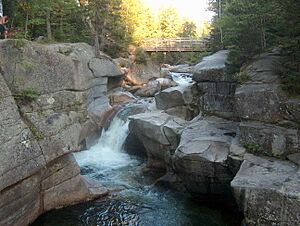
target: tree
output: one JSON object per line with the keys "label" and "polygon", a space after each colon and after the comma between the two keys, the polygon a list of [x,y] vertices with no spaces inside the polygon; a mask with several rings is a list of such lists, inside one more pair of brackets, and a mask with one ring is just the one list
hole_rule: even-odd
{"label": "tree", "polygon": [[218,28],[222,27],[223,43],[219,43],[219,48],[224,46],[232,50],[229,56],[229,63],[226,71],[230,74],[238,72],[241,65],[249,58],[256,54],[264,51],[269,47],[273,45],[272,35],[269,34],[267,28],[276,20],[276,5],[262,0],[255,0],[251,1],[243,0],[232,0],[226,2],[223,6],[223,14],[222,18],[216,21],[215,24],[214,35],[220,35],[220,32]]}
{"label": "tree", "polygon": [[287,0],[285,1],[275,0],[278,5],[278,15],[280,15],[277,22],[272,30],[276,35],[278,39],[282,57],[280,63],[281,66],[279,71],[282,85],[282,88],[291,95],[300,95],[300,1],[296,0]]}
{"label": "tree", "polygon": [[178,35],[180,37],[197,37],[197,27],[195,23],[191,21],[187,21],[183,22],[182,26],[181,31]]}
{"label": "tree", "polygon": [[[221,47],[219,40],[219,28],[222,27],[224,38],[224,46],[231,50],[229,55],[227,67],[227,74],[233,74],[239,72],[241,65],[256,54],[268,51],[277,46],[281,51],[281,60],[278,66],[279,71],[283,88],[291,94],[300,94],[300,4],[300,0],[289,0],[285,1],[277,0],[271,0],[267,1],[261,0],[228,0],[222,5],[223,11],[222,19],[214,20],[211,45],[218,48]],[[211,0],[211,8],[217,12],[217,6],[218,0]]]}
{"label": "tree", "polygon": [[93,37],[94,37],[94,43],[97,49],[106,52],[111,55],[114,56],[124,48],[124,44],[125,28],[121,15],[121,0],[90,0],[86,6],[85,6],[89,14],[87,18],[88,23]]}
{"label": "tree", "polygon": [[162,34],[162,38],[174,38],[178,37],[178,35],[182,26],[182,21],[176,8],[172,8],[172,7],[167,8],[163,7],[165,8],[161,8],[159,12],[159,21],[160,29]]}

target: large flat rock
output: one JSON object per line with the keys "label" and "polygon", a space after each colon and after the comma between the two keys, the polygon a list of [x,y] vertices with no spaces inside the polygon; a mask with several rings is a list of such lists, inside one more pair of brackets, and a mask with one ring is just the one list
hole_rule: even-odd
{"label": "large flat rock", "polygon": [[[179,145],[174,154],[173,159],[174,170],[183,182],[188,191],[198,194],[230,194],[230,182],[234,176],[234,173],[228,164],[229,157],[234,138],[237,134],[237,124],[230,121],[228,121],[218,118],[212,117],[210,118],[193,120],[183,131]],[[239,146],[235,146],[236,150]]]}
{"label": "large flat rock", "polygon": [[129,117],[130,122],[129,127],[130,133],[134,134],[144,146],[146,150],[148,158],[148,166],[153,167],[158,166],[158,168],[166,168],[166,166],[170,164],[170,156],[175,150],[179,142],[179,135],[184,126],[185,122],[184,120],[174,116],[169,115],[160,111],[153,112],[149,112],[135,115]]}
{"label": "large flat rock", "polygon": [[226,63],[229,51],[225,50],[223,50],[211,55],[203,58],[203,59],[200,63],[195,66],[193,74],[193,80],[197,82],[218,81],[226,81],[227,79],[225,76],[225,63]]}
{"label": "large flat rock", "polygon": [[12,95],[0,73],[0,86],[3,92],[0,95],[0,162],[1,160],[0,169],[0,191],[34,174],[46,165],[42,151],[30,129],[23,121],[19,113],[18,108]]}
{"label": "large flat rock", "polygon": [[244,74],[245,72],[249,78],[249,81],[253,82],[270,83],[276,83],[278,80],[278,75],[276,72],[276,66],[279,62],[279,56],[280,55],[275,52],[271,52],[269,53],[265,53],[255,56],[250,62],[250,63],[242,67],[241,70]]}
{"label": "large flat rock", "polygon": [[283,225],[296,226],[300,224],[300,185],[300,174],[297,165],[287,161],[283,161],[275,159],[258,157],[250,154],[247,154],[239,172],[231,183],[232,188],[233,187],[236,200],[245,216],[245,221],[246,225],[253,226],[259,225],[263,226],[276,225]]}
{"label": "large flat rock", "polygon": [[196,92],[195,88],[192,84],[188,86],[178,86],[169,88],[162,91],[156,94],[155,97],[157,109],[164,110],[174,107],[181,106],[186,106],[193,103]]}

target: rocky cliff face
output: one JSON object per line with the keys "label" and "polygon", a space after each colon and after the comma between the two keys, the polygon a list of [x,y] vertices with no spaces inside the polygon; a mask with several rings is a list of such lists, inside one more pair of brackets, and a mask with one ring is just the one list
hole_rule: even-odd
{"label": "rocky cliff face", "polygon": [[[148,157],[154,162],[158,162],[160,167],[164,167],[167,173],[161,180],[185,189],[196,195],[228,195],[233,191],[236,201],[244,215],[246,225],[299,225],[300,186],[300,134],[299,130],[300,100],[296,98],[291,99],[283,93],[277,81],[276,62],[280,56],[275,52],[264,54],[256,57],[241,69],[242,83],[233,78],[227,77],[224,72],[228,51],[221,51],[206,58],[194,68],[193,78],[198,92],[190,92],[189,99],[184,96],[187,92],[178,87],[170,88],[155,95],[157,108],[165,112],[157,112],[152,115],[145,113],[132,117],[129,125],[131,133],[137,133],[136,137],[144,144]],[[182,121],[184,114],[178,114],[178,108],[199,106],[200,115],[190,121]],[[177,108],[175,116],[171,116],[168,111],[173,108]],[[180,122],[176,116],[182,118]]]}
{"label": "rocky cliff face", "polygon": [[107,57],[96,58],[92,47],[85,44],[72,44],[40,45],[20,40],[2,40],[0,44],[0,225],[27,225],[43,212],[55,208],[95,198],[104,195],[107,191],[93,181],[80,176],[80,170],[72,154],[73,151],[78,151],[89,139],[90,135],[99,129],[113,111],[106,96],[108,80],[119,79],[122,74],[112,61]]}

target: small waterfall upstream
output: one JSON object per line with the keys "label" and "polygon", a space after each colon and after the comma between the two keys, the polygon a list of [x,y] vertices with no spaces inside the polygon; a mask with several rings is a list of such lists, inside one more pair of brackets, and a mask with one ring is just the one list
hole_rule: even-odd
{"label": "small waterfall upstream", "polygon": [[[78,225],[83,226],[117,226],[121,225],[136,226],[179,226],[184,225],[207,226],[214,226],[235,225],[226,221],[220,211],[211,209],[200,205],[191,197],[162,187],[157,187],[153,185],[156,179],[160,176],[153,172],[146,174],[142,171],[146,161],[140,157],[128,155],[123,148],[125,140],[128,134],[128,123],[127,116],[136,112],[136,106],[132,105],[128,105],[119,111],[110,124],[107,130],[102,131],[102,134],[98,142],[88,150],[80,152],[74,155],[80,166],[82,174],[93,178],[97,180],[112,191],[111,195],[105,199],[97,200],[49,212],[40,217],[32,226],[74,226]],[[229,217],[225,214],[225,218]]]}
{"label": "small waterfall upstream", "polygon": [[193,84],[192,74],[188,73],[182,73],[170,72],[170,74],[172,78],[173,82],[174,81],[180,86],[188,85]]}

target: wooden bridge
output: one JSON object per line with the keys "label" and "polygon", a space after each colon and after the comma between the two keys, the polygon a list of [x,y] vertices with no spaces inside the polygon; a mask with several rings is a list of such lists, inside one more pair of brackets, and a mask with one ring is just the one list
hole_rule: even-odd
{"label": "wooden bridge", "polygon": [[204,52],[208,50],[208,40],[206,39],[200,39],[180,38],[173,38],[171,39],[147,39],[143,41],[141,47],[147,52]]}

